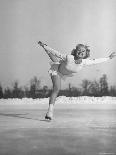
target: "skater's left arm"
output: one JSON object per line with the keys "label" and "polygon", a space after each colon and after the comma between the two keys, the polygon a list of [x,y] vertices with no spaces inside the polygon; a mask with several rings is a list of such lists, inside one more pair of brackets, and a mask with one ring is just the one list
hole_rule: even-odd
{"label": "skater's left arm", "polygon": [[116,55],[116,53],[114,52],[112,53],[108,56],[109,57],[95,59],[85,59],[83,62],[84,65],[93,65],[101,63],[106,62],[111,59],[115,57]]}

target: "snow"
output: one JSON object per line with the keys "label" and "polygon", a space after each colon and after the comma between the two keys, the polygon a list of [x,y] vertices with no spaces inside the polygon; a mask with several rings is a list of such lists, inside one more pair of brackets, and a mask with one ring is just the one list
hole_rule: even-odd
{"label": "snow", "polygon": [[[102,97],[90,97],[86,96],[78,97],[71,97],[59,96],[56,100],[56,104],[116,104],[116,97],[108,97],[110,96]],[[22,99],[0,99],[0,105],[18,105],[22,104],[20,105],[25,104],[48,104],[49,102],[49,98],[40,98],[36,99],[28,98],[24,98]]]}

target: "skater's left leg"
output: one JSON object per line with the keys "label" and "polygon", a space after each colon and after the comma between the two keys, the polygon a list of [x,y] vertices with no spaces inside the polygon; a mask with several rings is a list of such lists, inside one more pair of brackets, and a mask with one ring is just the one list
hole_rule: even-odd
{"label": "skater's left leg", "polygon": [[57,97],[61,87],[61,77],[58,75],[53,75],[55,76],[51,76],[52,81],[53,85],[53,89],[49,100],[49,106],[48,111],[46,115],[46,118],[51,119],[52,119],[53,115],[54,105],[55,105],[55,101]]}

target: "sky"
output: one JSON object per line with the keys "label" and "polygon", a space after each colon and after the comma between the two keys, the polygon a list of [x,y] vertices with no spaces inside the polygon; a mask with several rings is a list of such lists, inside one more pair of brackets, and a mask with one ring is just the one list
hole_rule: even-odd
{"label": "sky", "polygon": [[[44,42],[54,49],[61,51],[61,53],[69,54],[72,49],[79,43],[83,43],[90,46],[91,54],[91,58],[95,58],[106,57],[112,52],[116,52],[116,1],[114,0],[0,0],[0,82],[3,87],[11,86],[13,82],[17,80],[20,85],[28,85],[29,81],[35,76],[36,76],[41,80],[41,84],[44,85],[52,86],[51,80],[48,71],[50,67],[49,62],[49,58],[45,52],[42,48],[38,46],[37,42],[42,41]],[[116,85],[116,77],[115,79],[116,71],[116,58],[109,62],[85,68],[81,71],[75,76],[67,79],[66,81],[62,81],[62,88],[68,87],[69,82],[73,86],[79,86],[79,85],[83,79],[96,80],[100,78],[103,74],[107,74],[109,85]]]}

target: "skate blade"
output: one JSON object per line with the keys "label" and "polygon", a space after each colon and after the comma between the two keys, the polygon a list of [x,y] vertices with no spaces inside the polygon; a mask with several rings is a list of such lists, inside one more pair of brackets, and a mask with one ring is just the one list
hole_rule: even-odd
{"label": "skate blade", "polygon": [[52,119],[53,118],[49,116],[45,116],[45,120],[47,120],[51,121]]}

